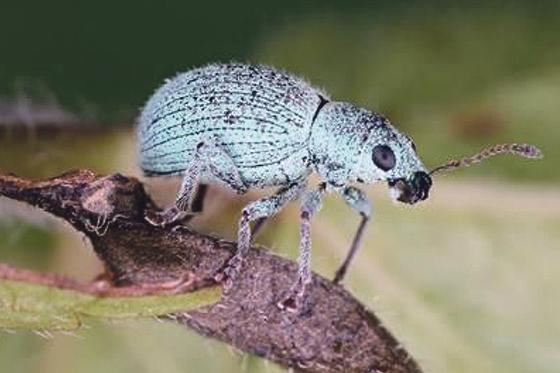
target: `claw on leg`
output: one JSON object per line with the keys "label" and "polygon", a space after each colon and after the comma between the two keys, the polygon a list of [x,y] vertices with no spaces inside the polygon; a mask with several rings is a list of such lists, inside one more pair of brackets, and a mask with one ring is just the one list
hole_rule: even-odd
{"label": "claw on leg", "polygon": [[215,280],[219,282],[225,282],[224,287],[226,291],[230,289],[235,278],[240,271],[243,263],[243,259],[250,246],[251,233],[250,228],[250,217],[247,210],[243,210],[241,218],[239,222],[238,235],[238,245],[237,252],[228,262],[222,272],[215,276]]}
{"label": "claw on leg", "polygon": [[283,310],[290,312],[295,312],[300,309],[304,301],[305,297],[305,292],[307,284],[300,279],[292,286],[288,292],[286,297],[282,300],[277,303],[277,307]]}
{"label": "claw on leg", "polygon": [[224,291],[227,292],[232,288],[234,280],[237,277],[241,270],[243,262],[243,258],[240,254],[236,254],[228,261],[227,265],[224,269],[215,279],[219,282],[224,282]]}
{"label": "claw on leg", "polygon": [[157,212],[149,211],[145,216],[145,220],[149,223],[154,226],[164,227],[183,221],[188,218],[189,220],[194,215],[181,210],[175,205],[162,211]]}

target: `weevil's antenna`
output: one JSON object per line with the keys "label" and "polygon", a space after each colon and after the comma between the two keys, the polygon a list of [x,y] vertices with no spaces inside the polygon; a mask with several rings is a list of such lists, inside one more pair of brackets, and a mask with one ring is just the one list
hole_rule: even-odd
{"label": "weevil's antenna", "polygon": [[474,164],[479,163],[491,157],[501,154],[511,154],[533,159],[539,159],[543,158],[543,154],[539,148],[530,144],[524,144],[511,143],[507,144],[498,144],[485,148],[479,152],[471,156],[462,158],[458,160],[451,160],[442,165],[435,168],[430,171],[430,175],[464,167],[468,167]]}

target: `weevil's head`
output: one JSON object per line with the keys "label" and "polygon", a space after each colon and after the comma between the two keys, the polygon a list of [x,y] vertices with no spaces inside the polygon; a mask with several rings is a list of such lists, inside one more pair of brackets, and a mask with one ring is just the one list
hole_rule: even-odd
{"label": "weevil's head", "polygon": [[371,113],[370,119],[375,125],[371,129],[369,137],[364,146],[355,170],[356,180],[372,183],[380,180],[387,181],[391,197],[395,200],[410,204],[414,204],[428,198],[430,189],[432,185],[432,179],[417,155],[415,145],[411,138],[395,129],[387,119],[376,113]]}
{"label": "weevil's head", "polygon": [[414,204],[428,197],[432,182],[427,170],[418,157],[415,146],[410,137],[400,132],[382,115],[344,103],[327,103],[317,116],[310,140],[310,150],[316,159],[315,166],[320,176],[328,183],[341,186],[352,182],[369,183],[387,180],[391,196],[396,200],[410,204]]}

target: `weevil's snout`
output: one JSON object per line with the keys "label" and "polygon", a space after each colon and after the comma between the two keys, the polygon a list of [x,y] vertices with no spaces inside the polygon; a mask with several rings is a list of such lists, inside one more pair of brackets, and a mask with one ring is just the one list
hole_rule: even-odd
{"label": "weevil's snout", "polygon": [[413,189],[416,191],[416,195],[419,200],[423,200],[427,199],[429,195],[429,191],[432,185],[432,180],[430,176],[425,172],[416,172],[412,180]]}
{"label": "weevil's snout", "polygon": [[430,189],[432,185],[432,179],[426,172],[420,171],[413,174],[412,178],[408,179],[401,178],[388,180],[388,182],[392,195],[394,199],[404,203],[413,204],[428,198]]}

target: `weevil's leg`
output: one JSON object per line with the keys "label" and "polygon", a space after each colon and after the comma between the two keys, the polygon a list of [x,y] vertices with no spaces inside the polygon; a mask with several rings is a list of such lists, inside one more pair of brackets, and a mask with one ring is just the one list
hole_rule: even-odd
{"label": "weevil's leg", "polygon": [[278,303],[279,308],[292,310],[297,309],[304,296],[306,286],[311,282],[311,217],[320,210],[322,203],[322,197],[326,188],[326,184],[321,184],[317,189],[305,193],[302,198],[302,203],[300,213],[300,239],[298,265],[298,277],[295,284],[293,285],[285,299]]}
{"label": "weevil's leg", "polygon": [[238,228],[238,247],[237,252],[234,257],[230,260],[224,272],[228,279],[229,286],[239,271],[244,257],[250,248],[251,234],[250,223],[260,218],[265,218],[273,215],[280,211],[286,204],[298,198],[305,191],[305,183],[295,183],[287,187],[282,188],[273,195],[253,202],[249,204],[243,209]]}
{"label": "weevil's leg", "polygon": [[239,194],[243,194],[247,191],[247,187],[243,181],[239,172],[238,167],[230,156],[223,147],[214,140],[205,140],[202,146],[200,143],[198,146],[200,148],[201,156],[205,163],[207,172],[225,183]]}
{"label": "weevil's leg", "polygon": [[206,185],[200,185],[201,196],[192,196],[192,189],[199,180],[201,172],[207,172],[228,185],[238,193],[245,193],[247,188],[243,181],[236,165],[224,148],[213,139],[208,139],[198,143],[194,162],[201,166],[192,173],[197,177],[185,178],[181,190],[178,195],[176,205],[182,210],[187,211],[190,202],[191,211],[202,208],[202,200],[206,191]]}
{"label": "weevil's leg", "polygon": [[194,213],[200,213],[203,211],[204,203],[204,199],[207,193],[208,187],[208,185],[204,184],[199,184],[195,195],[191,203],[190,211]]}
{"label": "weevil's leg", "polygon": [[251,237],[251,241],[253,241],[260,232],[262,228],[266,222],[267,218],[266,217],[262,217],[257,219],[256,219],[253,225]]}
{"label": "weevil's leg", "polygon": [[340,283],[343,279],[352,260],[359,247],[365,228],[372,214],[372,205],[365,195],[359,188],[351,187],[346,187],[341,191],[341,195],[347,204],[359,213],[362,219],[353,239],[352,243],[345,259],[336,272],[333,281],[335,283]]}
{"label": "weevil's leg", "polygon": [[154,225],[167,225],[176,221],[182,219],[192,211],[192,207],[191,203],[198,202],[193,200],[194,194],[199,180],[202,173],[206,171],[223,181],[239,193],[244,193],[247,189],[241,178],[236,165],[226,151],[212,140],[203,140],[197,146],[196,151],[193,159],[190,165],[186,170],[182,183],[175,202],[173,205],[155,216],[146,217],[149,222]]}
{"label": "weevil's leg", "polygon": [[180,220],[184,223],[189,221],[198,214],[202,213],[204,206],[204,200],[208,189],[208,185],[199,183],[194,196],[191,203],[189,212],[191,213]]}
{"label": "weevil's leg", "polygon": [[251,231],[252,232],[251,237],[251,242],[256,238],[262,229],[268,218],[266,217],[262,217],[257,219],[256,219],[253,224]]}
{"label": "weevil's leg", "polygon": [[162,211],[154,214],[147,215],[145,218],[150,224],[157,226],[165,226],[181,220],[188,215],[189,205],[191,199],[196,189],[196,184],[205,165],[204,161],[198,151],[197,151],[191,165],[187,168],[174,204]]}

